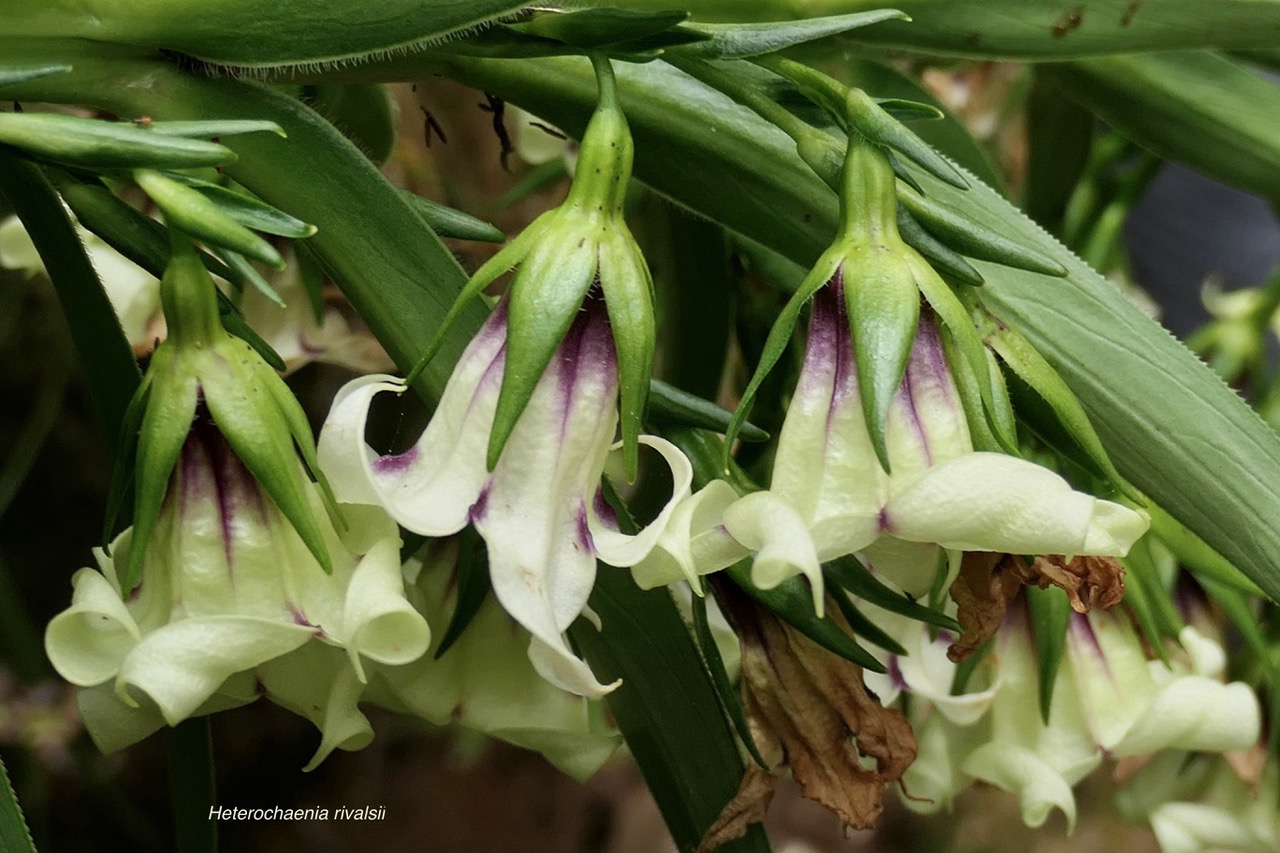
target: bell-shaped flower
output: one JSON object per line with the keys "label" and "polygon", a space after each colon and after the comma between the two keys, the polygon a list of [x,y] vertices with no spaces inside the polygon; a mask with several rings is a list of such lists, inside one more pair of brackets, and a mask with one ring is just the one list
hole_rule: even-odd
{"label": "bell-shaped flower", "polygon": [[448,536],[472,523],[486,541],[493,589],[505,610],[532,635],[528,653],[538,671],[553,684],[580,695],[597,696],[609,690],[570,649],[563,634],[584,609],[594,582],[597,558],[613,566],[634,566],[650,551],[679,500],[688,494],[692,473],[688,460],[669,441],[644,435],[639,441],[656,449],[672,468],[673,497],[646,530],[634,536],[619,532],[599,487],[617,424],[618,367],[608,315],[600,299],[588,296],[533,392],[495,466],[490,471],[486,456],[507,362],[508,312],[505,302],[496,309],[464,353],[446,387],[430,424],[414,446],[399,455],[379,457],[365,445],[364,427],[372,399],[383,391],[403,391],[404,384],[392,377],[375,375],[355,380],[338,393],[319,440],[319,457],[343,501],[381,504],[404,528],[429,536]]}
{"label": "bell-shaped flower", "polygon": [[330,559],[321,529],[323,524],[311,503],[308,474],[326,487],[316,463],[314,442],[305,414],[284,381],[247,342],[226,332],[221,323],[214,284],[190,242],[174,232],[173,251],[160,286],[168,336],[157,348],[126,415],[126,430],[138,432],[133,546],[119,571],[122,587],[127,593],[138,580],[169,483],[198,410],[202,408],[256,481],[302,539],[322,567],[330,569]]}
{"label": "bell-shaped flower", "polygon": [[1040,827],[1055,808],[1065,813],[1069,827],[1074,827],[1076,808],[1072,787],[1101,764],[1103,756],[1089,733],[1073,682],[1059,678],[1047,723],[1040,715],[1038,665],[1027,609],[1019,602],[1009,609],[994,650],[1002,681],[988,716],[990,737],[966,756],[960,767],[966,775],[1018,795],[1023,822],[1030,827]]}
{"label": "bell-shaped flower", "polygon": [[[201,416],[183,444],[162,509],[141,562],[140,582],[126,585],[122,571],[138,541],[136,527],[120,535],[110,556],[98,551],[98,569],[84,568],[74,576],[72,605],[52,620],[46,632],[46,650],[57,671],[67,680],[84,688],[110,684],[111,691],[93,691],[82,704],[88,729],[107,748],[119,748],[163,722],[173,726],[190,716],[250,701],[260,692],[313,718],[325,733],[319,757],[335,746],[362,743],[350,724],[366,660],[389,664],[405,664],[426,652],[430,636],[428,625],[407,600],[400,571],[398,532],[391,520],[375,507],[346,507],[344,531],[340,536],[325,511],[317,486],[307,486],[308,509],[320,520],[320,534],[333,564],[328,572],[218,430]],[[298,652],[309,644],[333,647],[334,654]]]}
{"label": "bell-shaped flower", "polygon": [[1123,554],[1147,528],[1146,518],[1130,509],[1074,490],[1059,475],[1026,460],[997,453],[974,451],[960,399],[949,370],[939,330],[927,312],[920,316],[902,380],[888,408],[885,437],[892,473],[886,473],[879,462],[865,418],[843,293],[840,273],[814,296],[804,363],[780,436],[769,490],[748,495],[724,509],[721,519],[703,524],[699,551],[719,558],[689,568],[705,574],[743,557],[724,541],[724,533],[756,553],[752,580],[766,589],[798,573],[808,577],[818,598],[821,590],[821,563],[845,554],[864,552],[879,572],[913,595],[920,595],[934,583],[939,549],[1041,554]]}
{"label": "bell-shaped flower", "polygon": [[1172,655],[1170,663],[1148,659],[1141,641],[1128,619],[1122,613],[1093,611],[1087,614],[1073,614],[1068,629],[1064,667],[1074,680],[1091,731],[1098,746],[1116,757],[1141,755],[1165,749],[1219,752],[1244,749],[1257,742],[1261,728],[1261,713],[1255,692],[1242,682],[1223,683],[1221,665],[1224,655],[1204,647],[1218,645],[1191,627],[1184,628],[1179,640],[1191,654],[1183,656],[1185,663]]}
{"label": "bell-shaped flower", "polygon": [[[568,692],[546,681],[532,666],[526,651],[531,638],[490,596],[485,599],[452,644],[440,654],[440,640],[435,641],[428,654],[408,664],[373,668],[366,698],[385,708],[410,713],[437,725],[455,724],[539,752],[565,773],[581,780],[591,776],[615,751],[622,741],[619,732],[607,721],[602,702]],[[456,538],[431,542],[424,557],[406,562],[405,573],[414,607],[435,625],[450,625],[459,605]]]}

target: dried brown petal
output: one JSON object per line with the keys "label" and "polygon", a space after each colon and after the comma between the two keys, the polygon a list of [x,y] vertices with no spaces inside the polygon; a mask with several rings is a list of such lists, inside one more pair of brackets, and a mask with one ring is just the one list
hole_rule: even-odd
{"label": "dried brown petal", "polygon": [[751,825],[763,821],[774,793],[776,777],[753,763],[749,763],[738,790],[733,799],[728,803],[696,849],[696,853],[707,853],[727,843],[743,836]]}
{"label": "dried brown petal", "polygon": [[1115,558],[1104,556],[1075,557],[1070,560],[1058,555],[1038,556],[1032,566],[1033,581],[1042,588],[1053,584],[1067,592],[1072,608],[1078,613],[1085,613],[1092,609],[1110,610],[1124,598],[1124,568]]}
{"label": "dried brown petal", "polygon": [[966,552],[963,556],[959,573],[950,590],[951,598],[957,603],[957,618],[962,628],[961,636],[948,649],[948,659],[958,662],[968,657],[994,635],[1003,622],[1008,603],[1019,591],[1030,571],[1022,558],[1011,555],[987,552]]}
{"label": "dried brown petal", "polygon": [[[742,664],[744,705],[765,756],[772,764],[779,747],[804,795],[834,811],[851,828],[871,827],[882,810],[883,788],[889,783],[899,780],[916,755],[917,745],[909,723],[899,711],[883,708],[874,694],[866,689],[861,668],[818,646],[767,611],[759,610],[746,619],[737,620],[743,644]],[[750,823],[761,818],[770,795],[773,778],[753,767],[748,770],[739,791],[713,827],[717,844],[741,835]]]}

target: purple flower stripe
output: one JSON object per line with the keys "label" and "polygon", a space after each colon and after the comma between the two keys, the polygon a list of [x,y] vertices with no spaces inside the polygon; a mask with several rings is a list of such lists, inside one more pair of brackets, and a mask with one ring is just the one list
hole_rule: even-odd
{"label": "purple flower stripe", "polygon": [[1114,680],[1107,659],[1096,634],[1087,616],[1073,611],[1070,616],[1068,632],[1073,648],[1080,654],[1093,656],[1108,678]]}
{"label": "purple flower stripe", "polygon": [[417,458],[420,452],[419,447],[415,444],[402,453],[382,456],[375,460],[372,464],[372,469],[377,473],[381,474],[400,473],[409,467]]}

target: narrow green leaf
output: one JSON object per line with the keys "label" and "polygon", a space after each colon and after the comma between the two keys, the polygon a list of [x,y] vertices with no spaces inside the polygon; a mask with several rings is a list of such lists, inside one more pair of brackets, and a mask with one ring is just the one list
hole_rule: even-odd
{"label": "narrow green leaf", "polygon": [[211,819],[210,812],[216,801],[214,764],[209,717],[204,716],[187,719],[167,732],[169,786],[173,815],[176,853],[217,853],[217,820]]}
{"label": "narrow green leaf", "polygon": [[104,437],[109,457],[113,459],[122,447],[121,425],[125,412],[141,378],[132,350],[122,331],[118,320],[55,190],[39,168],[0,151],[0,194],[6,197],[21,220],[41,256],[56,291],[83,369],[88,379],[90,393]]}
{"label": "narrow green leaf", "polygon": [[214,246],[213,251],[226,266],[231,274],[229,278],[233,283],[242,288],[246,285],[251,286],[279,308],[284,308],[286,303],[267,280],[241,254]]}
{"label": "narrow green leaf", "polygon": [[1013,374],[1035,392],[1051,409],[1062,429],[1087,457],[1091,468],[1110,480],[1133,499],[1142,502],[1142,497],[1129,487],[1113,465],[1079,400],[1055,370],[1025,338],[1012,329],[1005,328],[988,335],[987,342]]}
{"label": "narrow green leaf", "polygon": [[708,622],[705,581],[704,580],[702,594],[691,595],[691,613],[695,637],[721,704],[739,739],[758,766],[766,770],[770,769],[768,762],[762,756],[754,739],[736,688],[729,676]]}
{"label": "narrow green leaf", "polygon": [[459,550],[456,566],[456,603],[449,623],[434,654],[435,659],[442,657],[462,635],[483,604],[492,588],[483,540],[473,526],[467,526],[460,535]]}
{"label": "narrow green leaf", "polygon": [[26,82],[57,74],[65,73],[71,70],[71,66],[64,64],[21,65],[15,66],[0,64],[0,86]]}
{"label": "narrow green leaf", "polygon": [[824,578],[829,578],[833,584],[853,595],[881,608],[937,627],[958,633],[962,630],[958,622],[940,611],[925,606],[883,584],[851,554],[823,564]]}
{"label": "narrow green leaf", "polygon": [[[648,399],[648,417],[660,422],[678,426],[695,427],[725,433],[734,414],[717,405],[654,378],[650,383],[650,393]],[[753,442],[763,442],[769,440],[769,434],[751,423],[744,421],[738,429],[738,437],[744,441]]]}
{"label": "narrow green leaf", "polygon": [[[506,241],[506,236],[502,230],[489,223],[451,207],[420,196],[407,190],[401,190],[404,196],[432,229],[442,237],[497,243]],[[557,162],[559,175],[563,175],[563,167]]]}
{"label": "narrow green leaf", "polygon": [[563,158],[556,158],[531,169],[499,199],[497,206],[499,210],[504,210],[565,180],[569,176]]}
{"label": "narrow green leaf", "polygon": [[1033,69],[1034,79],[1027,97],[1026,117],[1027,129],[1027,161],[1023,208],[1031,218],[1051,233],[1060,236],[1067,202],[1083,174],[1093,142],[1096,121],[1092,114],[1071,99],[1040,72],[1041,65]]}
{"label": "narrow green leaf", "polygon": [[[589,604],[602,620],[602,633],[580,618],[569,631],[600,680],[622,679],[622,683],[606,700],[681,853],[694,851],[723,808],[735,794],[744,770],[732,729],[722,714],[715,690],[694,642],[666,590],[639,591],[627,573],[602,566]],[[720,848],[727,853],[767,853],[770,847],[761,827],[753,827],[744,838]]]}
{"label": "narrow green leaf", "polygon": [[1030,584],[1024,588],[1035,645],[1038,663],[1039,695],[1041,717],[1046,726],[1049,722],[1052,699],[1059,669],[1065,649],[1066,634],[1071,616],[1071,605],[1064,591],[1056,587],[1042,589]]}
{"label": "narrow green leaf", "polygon": [[242,0],[164,0],[140,5],[119,3],[112,0],[52,0],[36,4],[23,4],[6,10],[5,33],[20,37],[75,39],[170,50],[218,64],[261,68],[292,65],[345,64],[360,56],[399,53],[434,42],[520,8],[524,4],[513,0],[365,0],[337,0],[325,4],[321,15],[310,0],[283,0],[267,4]]}
{"label": "narrow green leaf", "polygon": [[712,59],[743,58],[761,55],[892,19],[906,19],[907,15],[895,9],[879,9],[870,11],[765,24],[715,24],[693,23],[683,26],[708,36],[707,40],[679,48],[689,54]]}
{"label": "narrow green leaf", "polygon": [[4,763],[0,759],[0,849],[7,853],[35,853],[35,845],[23,815]]}
{"label": "narrow green leaf", "polygon": [[[893,638],[860,612],[842,591],[836,590],[831,596],[835,601],[839,610],[853,633],[876,646],[896,655],[906,655],[907,651]],[[824,577],[826,572],[824,567]]]}
{"label": "narrow green leaf", "polygon": [[226,215],[245,227],[257,231],[293,238],[304,238],[312,236],[316,231],[315,227],[251,196],[214,183],[178,173],[170,173],[165,176],[193,188],[212,202]]}
{"label": "narrow green leaf", "polygon": [[1189,530],[1158,505],[1148,502],[1144,507],[1151,519],[1152,532],[1176,555],[1179,563],[1202,583],[1214,583],[1251,596],[1264,596],[1262,590],[1201,538]]}
{"label": "narrow green leaf", "polygon": [[[55,113],[0,113],[0,145],[15,148],[34,158],[52,163],[94,170],[143,167],[176,169],[223,165],[235,160],[234,152],[222,145],[208,141],[158,135],[129,122],[111,122]],[[40,82],[46,78],[21,82]]]}
{"label": "narrow green leaf", "polygon": [[[6,88],[0,97],[61,103],[91,104],[120,115],[149,115],[158,120],[265,120],[283,127],[288,139],[258,132],[225,140],[242,158],[225,170],[228,176],[271,205],[305,211],[319,232],[306,242],[402,371],[413,367],[467,278],[461,267],[405,198],[351,142],[319,115],[283,92],[229,78],[190,75],[165,62],[122,55],[121,49],[95,43],[32,44],[15,39],[0,39],[0,52],[16,61],[61,59],[60,50],[79,64],[72,72]],[[439,354],[421,374],[415,388],[432,400],[439,396],[456,360],[486,315],[482,305],[463,305],[453,328],[443,336]],[[414,15],[434,14],[440,4],[416,5]],[[594,107],[594,75],[590,82]]]}
{"label": "narrow green leaf", "polygon": [[948,209],[904,186],[898,186],[899,203],[930,232],[949,246],[972,257],[1056,277],[1066,276],[1067,270],[1063,265],[1044,253],[1014,241],[960,213]]}
{"label": "narrow green leaf", "polygon": [[273,121],[228,119],[207,121],[155,121],[142,125],[152,134],[202,139],[251,133],[268,132],[285,139],[286,134],[280,126]]}
{"label": "narrow green leaf", "polygon": [[934,105],[912,100],[900,98],[874,98],[877,105],[898,121],[923,120],[936,120],[944,117],[943,111]]}
{"label": "narrow green leaf", "polygon": [[939,154],[916,134],[894,118],[872,98],[860,89],[852,89],[847,100],[850,125],[869,139],[881,145],[894,149],[941,180],[962,189],[966,187],[966,181],[945,158]]}
{"label": "narrow green leaf", "polygon": [[[1117,56],[1044,67],[1040,72],[1126,137],[1163,158],[1174,160],[1225,182],[1280,202],[1280,86],[1237,62],[1206,50],[1170,53]],[[1280,16],[1280,4],[1274,5]]]}
{"label": "narrow green leaf", "polygon": [[[1087,55],[1203,47],[1273,49],[1280,26],[1280,5],[1272,0],[1216,0],[1209,16],[1202,0],[1160,0],[1154,3],[1131,0],[1090,0],[1073,4],[1044,0],[895,0],[892,5],[910,17],[850,33],[845,39],[880,48],[980,58],[1060,59]],[[795,4],[786,0],[758,0],[748,3],[714,0],[687,0],[679,6],[690,11],[697,20],[786,20],[796,17]],[[610,0],[631,9],[665,8],[671,0]],[[835,6],[841,9],[876,8],[881,0],[843,0]],[[804,9],[822,9],[827,4],[811,4]]]}
{"label": "narrow green leaf", "polygon": [[511,29],[554,40],[582,49],[596,49],[622,42],[627,42],[665,32],[682,23],[688,16],[687,12],[669,10],[649,12],[639,12],[616,8],[588,8],[582,10],[563,12],[545,12],[522,24],[511,25]]}
{"label": "narrow green leaf", "polygon": [[980,273],[962,257],[939,240],[922,226],[905,206],[899,206],[897,215],[899,232],[902,239],[924,257],[935,270],[963,284],[976,287],[982,285],[984,281]]}
{"label": "narrow green leaf", "polygon": [[232,250],[280,269],[285,265],[279,253],[268,243],[226,213],[221,206],[197,190],[155,171],[140,169],[133,172],[134,179],[164,214],[170,226],[207,243]]}
{"label": "narrow green leaf", "polygon": [[829,617],[819,618],[814,611],[813,595],[807,583],[799,577],[790,578],[771,590],[761,590],[753,584],[751,578],[751,562],[748,558],[725,570],[733,582],[751,597],[803,634],[830,651],[851,662],[874,672],[884,673],[885,669],[881,663]]}

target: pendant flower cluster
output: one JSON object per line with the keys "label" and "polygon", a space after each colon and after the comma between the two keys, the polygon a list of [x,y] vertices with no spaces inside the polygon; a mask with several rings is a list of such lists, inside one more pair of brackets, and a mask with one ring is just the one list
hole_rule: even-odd
{"label": "pendant flower cluster", "polygon": [[[382,391],[402,391],[406,385],[387,375],[354,380],[338,394],[319,440],[320,463],[332,476],[339,499],[380,504],[406,529],[432,537],[451,535],[472,523],[486,541],[492,587],[500,603],[532,636],[528,657],[549,682],[586,697],[609,692],[569,647],[564,634],[586,608],[598,561],[627,568],[643,560],[665,528],[676,504],[688,494],[693,471],[684,455],[664,439],[639,434],[652,363],[654,332],[651,277],[621,212],[631,166],[631,140],[615,94],[609,61],[596,62],[601,100],[584,136],[572,188],[563,205],[544,214],[473,276],[452,312],[504,272],[519,264],[507,294],[466,350],[447,385],[433,419],[416,444],[405,453],[379,458],[365,446],[364,427],[373,398]],[[673,495],[651,524],[639,534],[622,533],[600,484],[618,425],[628,475],[635,477],[640,444],[657,449],[672,471]]]}

